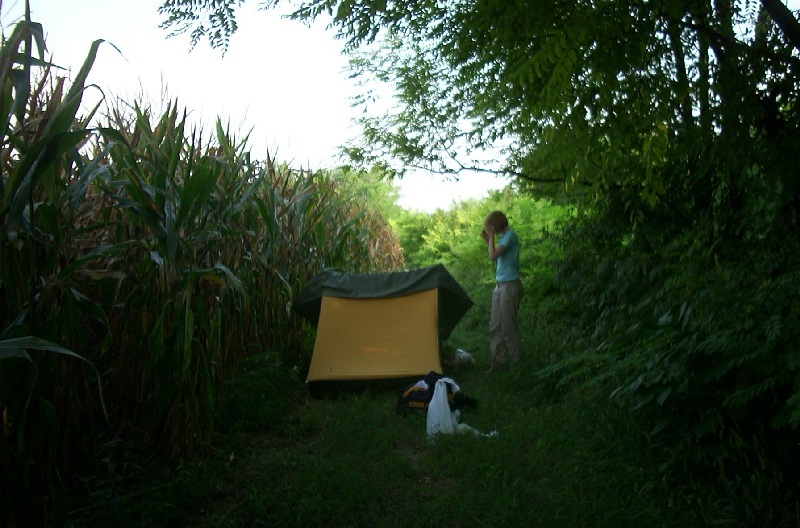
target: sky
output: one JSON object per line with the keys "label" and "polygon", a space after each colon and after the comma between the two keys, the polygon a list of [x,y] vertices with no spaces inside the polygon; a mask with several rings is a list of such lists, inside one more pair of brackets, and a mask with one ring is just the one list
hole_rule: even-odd
{"label": "sky", "polygon": [[[288,11],[258,11],[259,0],[250,0],[237,11],[238,31],[232,36],[227,53],[211,49],[204,40],[191,50],[188,34],[168,38],[168,31],[158,27],[163,18],[157,11],[163,0],[31,0],[31,19],[43,25],[48,56],[56,64],[76,74],[87,57],[92,41],[104,39],[88,80],[107,96],[132,101],[142,94],[155,105],[162,101],[162,93],[190,112],[190,121],[201,125],[209,135],[218,116],[238,140],[250,133],[248,144],[255,158],[265,158],[265,153],[295,168],[316,170],[340,165],[340,147],[360,134],[356,119],[360,111],[350,105],[357,89],[346,73],[347,58],[341,53],[341,42],[334,40],[334,31],[320,22],[311,27],[281,17]],[[463,174],[458,182],[444,181],[441,176],[414,171],[398,183],[401,207],[426,212],[449,208],[454,202],[485,196],[489,190],[502,188],[507,180],[482,174]],[[7,36],[24,11],[24,0],[0,0],[0,21]]]}

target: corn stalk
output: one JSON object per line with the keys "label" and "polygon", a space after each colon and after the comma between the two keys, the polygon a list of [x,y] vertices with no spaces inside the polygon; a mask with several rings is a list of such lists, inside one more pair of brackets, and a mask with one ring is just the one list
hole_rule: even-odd
{"label": "corn stalk", "polygon": [[97,306],[82,293],[72,265],[83,257],[73,251],[75,238],[81,235],[72,228],[82,215],[80,191],[98,174],[99,166],[88,166],[78,176],[71,173],[77,151],[91,134],[85,125],[93,114],[92,110],[84,121],[76,119],[86,84],[100,41],[93,43],[86,60],[67,91],[63,80],[50,77],[50,64],[44,60],[43,28],[28,18],[15,26],[0,48],[0,236],[0,410],[3,419],[0,431],[0,523],[13,518],[23,525],[38,525],[65,518],[67,505],[66,488],[71,468],[88,463],[92,448],[80,431],[101,407],[98,392],[90,387],[99,381],[99,373],[85,361],[96,356],[103,341],[105,321]]}
{"label": "corn stalk", "polygon": [[243,356],[254,351],[269,351],[288,367],[304,367],[306,327],[289,311],[293,294],[324,266],[353,271],[381,271],[401,267],[403,259],[387,225],[342,193],[331,174],[298,172],[273,161],[252,161],[246,146],[218,122],[210,139],[200,130],[187,131],[186,113],[172,101],[157,115],[148,107],[119,105],[98,116],[98,106],[79,116],[87,79],[101,40],[93,43],[83,66],[71,83],[54,76],[43,56],[42,27],[28,21],[19,24],[0,49],[0,170],[0,494],[0,524],[27,525],[64,524],[69,506],[68,491],[91,472],[109,437],[141,441],[157,453],[188,458],[209,445],[221,384]]}

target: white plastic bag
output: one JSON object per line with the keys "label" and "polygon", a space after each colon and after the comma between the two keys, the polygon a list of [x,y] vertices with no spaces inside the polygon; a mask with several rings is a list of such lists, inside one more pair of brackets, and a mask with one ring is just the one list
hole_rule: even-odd
{"label": "white plastic bag", "polygon": [[453,392],[457,392],[459,389],[458,385],[452,380],[448,378],[441,378],[436,382],[432,398],[427,411],[426,426],[427,434],[431,437],[438,433],[451,434],[455,431],[458,424],[457,419],[451,411],[448,402],[447,395],[448,389],[447,385],[451,383]]}

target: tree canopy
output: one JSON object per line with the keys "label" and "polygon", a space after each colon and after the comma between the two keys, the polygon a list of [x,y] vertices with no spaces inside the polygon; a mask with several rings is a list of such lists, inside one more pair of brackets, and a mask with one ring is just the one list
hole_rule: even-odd
{"label": "tree canopy", "polygon": [[[724,127],[726,121],[764,128],[794,93],[800,34],[800,24],[794,14],[779,0],[698,2],[685,0],[621,2],[539,0],[519,2],[480,0],[446,2],[366,0],[359,1],[319,0],[297,3],[270,0],[261,5],[268,9],[290,4],[296,19],[328,18],[353,55],[354,74],[390,85],[399,104],[363,119],[364,143],[350,151],[356,158],[371,162],[391,160],[400,171],[412,165],[452,173],[468,168],[485,169],[488,161],[479,155],[488,149],[502,158],[492,168],[534,181],[583,184],[636,184],[650,202],[666,188],[654,175],[669,147],[682,139],[694,145],[698,137],[733,134],[749,127]],[[236,29],[235,8],[244,0],[167,0],[160,10],[168,16],[165,26],[191,32],[193,43],[205,35],[212,46],[225,46]],[[359,102],[368,110],[377,94],[366,89]]]}

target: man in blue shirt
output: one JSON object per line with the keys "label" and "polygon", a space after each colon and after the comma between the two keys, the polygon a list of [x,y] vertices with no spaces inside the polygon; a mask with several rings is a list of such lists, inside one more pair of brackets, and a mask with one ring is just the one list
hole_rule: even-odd
{"label": "man in blue shirt", "polygon": [[491,363],[488,372],[493,372],[508,362],[515,363],[520,360],[521,340],[517,317],[523,290],[519,270],[519,240],[517,234],[509,226],[507,216],[502,211],[493,211],[486,217],[481,235],[487,245],[489,258],[496,263],[496,285],[493,291],[492,298],[490,324],[490,357]]}

